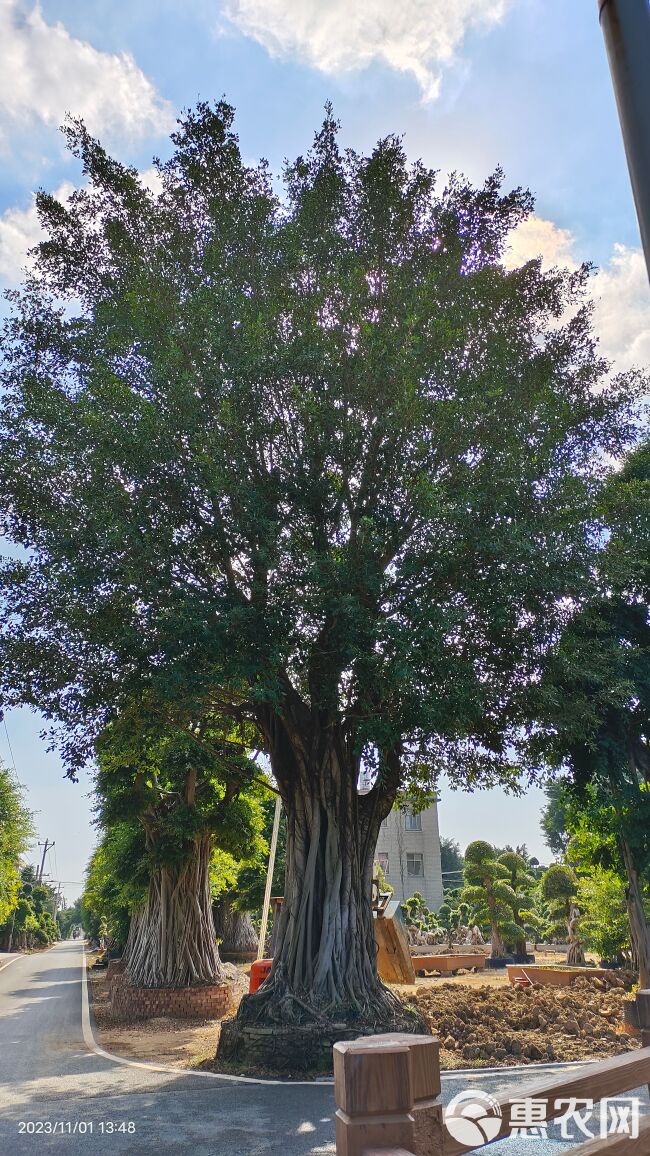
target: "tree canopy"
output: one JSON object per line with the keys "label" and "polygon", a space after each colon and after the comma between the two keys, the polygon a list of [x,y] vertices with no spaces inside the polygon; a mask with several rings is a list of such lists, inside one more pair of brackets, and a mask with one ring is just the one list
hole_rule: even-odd
{"label": "tree canopy", "polygon": [[619,451],[630,431],[621,405],[634,392],[630,380],[604,383],[605,363],[596,355],[586,301],[566,317],[585,289],[587,270],[542,272],[539,261],[507,273],[499,262],[510,231],[532,208],[523,190],[501,194],[499,172],[477,190],[456,176],[438,193],[433,172],[408,162],[398,138],[383,139],[369,157],[341,152],[329,113],[310,153],[286,167],[281,201],[264,166],[245,166],[232,128],[233,112],[225,103],[188,112],[174,135],[173,157],[157,166],[163,189],[156,194],[72,120],[65,131],[70,149],[82,162],[86,184],[63,203],[41,192],[36,205],[48,238],[35,249],[35,271],[13,303],[3,342],[2,529],[31,552],[29,561],[6,561],[3,660],[7,697],[32,703],[65,725],[64,753],[74,769],[126,695],[141,694],[143,679],[169,713],[211,704],[255,721],[268,733],[275,704],[283,697],[339,717],[359,751],[398,749],[417,770],[447,761],[465,783],[471,777],[469,735],[484,773],[502,746],[506,709],[534,655],[552,633],[562,601],[581,590],[593,523],[592,496],[603,450]]}

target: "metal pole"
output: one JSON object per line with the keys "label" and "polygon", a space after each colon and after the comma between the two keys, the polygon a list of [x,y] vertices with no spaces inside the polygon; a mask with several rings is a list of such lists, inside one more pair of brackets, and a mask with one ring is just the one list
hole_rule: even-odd
{"label": "metal pole", "polygon": [[600,22],[603,30],[621,126],[642,242],[650,276],[650,0],[598,0]]}
{"label": "metal pole", "polygon": [[257,954],[257,960],[264,958],[264,951],[271,895],[272,884],[275,862],[282,802],[280,796],[276,796],[274,819],[268,865],[264,899]]}

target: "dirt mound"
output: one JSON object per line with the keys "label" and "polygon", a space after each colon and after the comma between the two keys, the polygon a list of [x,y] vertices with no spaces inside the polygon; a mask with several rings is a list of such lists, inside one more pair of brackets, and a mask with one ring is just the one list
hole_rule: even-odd
{"label": "dirt mound", "polygon": [[595,981],[581,978],[570,988],[473,987],[443,982],[434,988],[422,988],[407,1001],[415,1005],[441,1043],[441,1063],[444,1068],[504,1066],[555,1061],[568,1061],[613,1056],[638,1046],[637,1040],[623,1033],[623,1002],[626,996],[624,983],[603,990]]}

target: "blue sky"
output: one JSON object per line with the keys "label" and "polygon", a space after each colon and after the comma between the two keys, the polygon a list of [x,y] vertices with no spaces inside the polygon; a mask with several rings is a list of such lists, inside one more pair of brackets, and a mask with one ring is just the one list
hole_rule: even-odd
{"label": "blue sky", "polygon": [[[595,320],[604,351],[619,368],[650,364],[650,299],[595,0],[311,0],[84,0],[0,1],[0,284],[7,288],[19,280],[27,248],[39,238],[31,197],[36,187],[65,190],[79,181],[79,169],[64,153],[57,127],[67,110],[84,116],[91,130],[121,157],[146,170],[153,155],[166,155],[168,133],[179,110],[198,100],[225,97],[238,108],[238,130],[246,157],[265,156],[277,171],[284,158],[306,150],[327,99],[333,100],[345,143],[364,150],[389,131],[403,134],[408,153],[445,173],[458,168],[477,181],[501,163],[508,184],[529,186],[537,197],[536,217],[512,239],[512,261],[541,253],[549,263],[591,260],[599,267],[593,281]],[[56,839],[56,869],[69,899],[76,895],[93,838],[89,823],[88,785],[63,782],[57,759],[39,737],[40,721],[22,712],[11,712],[7,719],[18,775],[27,787],[41,837]],[[481,834],[501,842],[526,842],[541,857],[546,854],[538,832],[540,793],[533,791],[521,800],[505,800],[499,791],[470,796],[443,794],[440,829],[464,842]],[[4,729],[0,727],[0,756],[11,761]]]}

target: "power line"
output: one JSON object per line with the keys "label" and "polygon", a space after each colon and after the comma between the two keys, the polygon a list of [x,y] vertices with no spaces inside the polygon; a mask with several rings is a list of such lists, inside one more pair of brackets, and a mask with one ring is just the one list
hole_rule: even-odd
{"label": "power line", "polygon": [[6,719],[3,711],[2,718],[7,744],[9,751],[13,770],[17,780],[18,776],[16,764],[12,746],[9,735]]}

